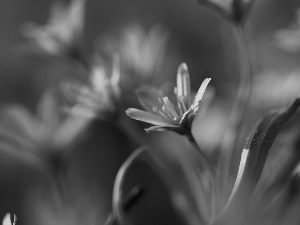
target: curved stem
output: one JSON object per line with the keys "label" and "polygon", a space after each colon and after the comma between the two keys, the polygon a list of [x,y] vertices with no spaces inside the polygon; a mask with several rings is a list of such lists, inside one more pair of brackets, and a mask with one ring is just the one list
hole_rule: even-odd
{"label": "curved stem", "polygon": [[146,147],[142,147],[133,152],[130,156],[123,164],[119,170],[116,177],[113,190],[113,210],[114,220],[116,220],[117,224],[130,224],[126,219],[126,218],[123,211],[125,207],[127,207],[128,210],[131,206],[130,201],[129,201],[133,196],[126,200],[124,208],[123,193],[123,187],[125,180],[125,178],[129,170],[137,159],[142,156],[142,154],[146,152],[147,148]]}
{"label": "curved stem", "polygon": [[202,163],[203,166],[208,169],[211,174],[214,178],[216,176],[216,172],[212,165],[213,165],[207,157],[203,151],[197,143],[194,138],[192,134],[188,134],[187,137],[193,148],[196,152],[200,159],[201,159]]}
{"label": "curved stem", "polygon": [[224,136],[222,144],[221,149],[220,155],[218,163],[218,170],[220,173],[222,185],[228,180],[228,175],[234,152],[237,146],[241,129],[242,123],[248,103],[251,91],[252,85],[252,74],[250,60],[250,54],[249,49],[247,44],[247,40],[244,28],[240,25],[236,24],[233,28],[234,34],[235,35],[239,51],[240,67],[240,79],[239,86],[237,92],[236,97],[229,119],[229,124]]}

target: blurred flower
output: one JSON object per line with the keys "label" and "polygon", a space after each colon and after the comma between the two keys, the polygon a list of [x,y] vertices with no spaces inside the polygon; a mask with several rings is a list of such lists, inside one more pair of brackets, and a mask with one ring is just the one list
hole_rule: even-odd
{"label": "blurred flower", "polygon": [[[130,75],[133,73],[142,78],[147,79],[151,78],[158,71],[164,60],[168,35],[159,25],[153,26],[147,33],[141,25],[136,24],[126,29],[125,30],[120,39],[120,41],[117,41],[112,38],[108,38],[100,40],[100,47],[111,54],[115,52],[119,52],[121,62]],[[133,82],[129,75],[128,78],[131,80],[128,82]]]}
{"label": "blurred flower", "polygon": [[172,103],[167,96],[163,97],[163,93],[153,88],[143,88],[138,91],[138,95],[141,105],[148,111],[130,108],[126,110],[127,115],[132,118],[138,120],[155,125],[155,126],[146,129],[146,132],[160,130],[172,130],[182,134],[189,133],[191,132],[191,125],[197,113],[206,88],[211,79],[209,78],[205,79],[201,85],[195,97],[192,102],[190,86],[190,79],[187,64],[183,63],[178,67],[177,80],[177,86],[174,91],[176,98],[175,103]]}
{"label": "blurred flower", "polygon": [[281,48],[288,51],[295,52],[299,51],[300,49],[300,9],[298,9],[297,12],[296,17],[296,21],[292,24],[291,24],[289,28],[281,30],[279,30],[275,35],[274,40],[276,45]]}
{"label": "blurred flower", "polygon": [[56,2],[52,7],[50,13],[50,17],[47,25],[42,26],[36,25],[31,23],[24,26],[23,33],[25,37],[29,38],[32,49],[35,51],[52,55],[64,55],[73,56],[73,54],[78,54],[79,46],[82,36],[84,25],[84,8],[85,0],[72,0],[68,6],[64,6],[61,2]]}
{"label": "blurred flower", "polygon": [[228,19],[233,20],[236,22],[239,22],[243,20],[254,2],[254,0],[196,0],[198,1],[200,5],[205,5],[210,8],[217,11],[226,18],[230,18]]}
{"label": "blurred flower", "polygon": [[37,164],[39,166],[49,166],[52,170],[53,163],[57,163],[56,159],[61,159],[62,156],[67,153],[68,147],[85,127],[88,121],[72,115],[70,116],[63,116],[54,94],[52,90],[46,92],[42,98],[37,108],[37,114],[34,115],[22,106],[12,106],[4,110],[0,123],[0,138],[1,136],[0,147],[1,151],[6,151],[7,153],[25,161]]}
{"label": "blurred flower", "polygon": [[15,225],[16,223],[17,218],[14,214],[14,222],[13,223],[11,222],[10,213],[7,213],[4,218],[2,224],[3,225]]}
{"label": "blurred flower", "polygon": [[93,65],[91,69],[90,76],[89,84],[85,84],[78,82],[65,82],[61,85],[63,92],[68,100],[73,104],[76,104],[72,108],[67,110],[72,113],[83,116],[89,118],[99,117],[104,118],[110,116],[116,112],[116,104],[120,97],[121,92],[119,87],[120,73],[119,57],[114,57],[111,75],[109,75],[99,57],[96,57]]}

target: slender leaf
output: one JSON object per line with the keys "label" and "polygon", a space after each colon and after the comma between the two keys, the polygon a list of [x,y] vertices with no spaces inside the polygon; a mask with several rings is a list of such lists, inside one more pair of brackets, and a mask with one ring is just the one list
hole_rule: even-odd
{"label": "slender leaf", "polygon": [[270,149],[281,129],[296,112],[300,104],[300,98],[297,98],[290,107],[275,111],[272,111],[265,115],[252,132],[246,144],[242,153],[239,169],[235,183],[230,197],[222,214],[218,219],[217,222],[224,220],[222,219],[228,220],[230,216],[237,208],[244,207],[249,201],[255,189],[260,177],[266,161]]}

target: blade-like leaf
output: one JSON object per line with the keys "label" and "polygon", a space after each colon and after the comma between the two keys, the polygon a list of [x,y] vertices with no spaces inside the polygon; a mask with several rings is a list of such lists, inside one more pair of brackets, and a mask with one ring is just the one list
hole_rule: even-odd
{"label": "blade-like leaf", "polygon": [[239,169],[235,183],[230,197],[224,210],[222,214],[218,219],[217,222],[224,220],[222,219],[228,220],[230,216],[234,211],[237,207],[241,207],[246,205],[250,199],[255,189],[260,177],[266,161],[270,149],[282,127],[296,112],[300,104],[300,97],[289,107],[281,110],[269,112],[266,116],[265,115],[252,132],[246,144],[242,153]]}

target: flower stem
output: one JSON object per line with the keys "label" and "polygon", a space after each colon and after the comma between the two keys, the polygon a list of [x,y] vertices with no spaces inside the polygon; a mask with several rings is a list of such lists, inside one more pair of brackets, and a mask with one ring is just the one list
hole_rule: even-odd
{"label": "flower stem", "polygon": [[217,186],[217,176],[216,171],[214,167],[212,162],[207,157],[203,151],[197,143],[194,138],[192,134],[191,133],[187,135],[187,137],[193,148],[195,150],[201,161],[202,166],[204,167],[209,174],[208,178],[209,176],[211,186],[212,196],[211,215],[211,219],[213,220],[216,216],[218,211],[219,211],[218,205],[219,193],[220,195],[219,190]]}
{"label": "flower stem", "polygon": [[237,43],[239,51],[240,67],[240,80],[237,92],[236,97],[229,119],[229,124],[227,129],[224,135],[223,142],[222,142],[220,155],[218,163],[218,170],[220,173],[222,185],[226,182],[228,182],[228,176],[233,157],[233,153],[236,149],[238,142],[243,120],[248,103],[251,92],[252,84],[252,73],[250,61],[250,54],[249,49],[247,43],[247,39],[243,25],[236,24],[233,28],[234,33]]}

